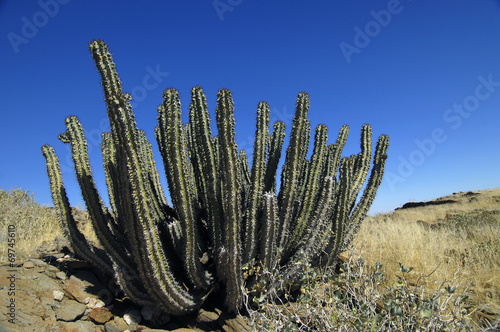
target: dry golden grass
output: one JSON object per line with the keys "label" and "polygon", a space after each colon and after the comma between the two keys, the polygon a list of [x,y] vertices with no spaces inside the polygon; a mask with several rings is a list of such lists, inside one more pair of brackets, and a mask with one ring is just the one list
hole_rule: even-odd
{"label": "dry golden grass", "polygon": [[[34,199],[33,194],[26,190],[15,188],[10,190],[4,190],[0,189],[0,244],[7,240],[7,232],[9,225],[15,225],[15,240],[16,238],[15,249],[17,255],[27,257],[36,255],[36,250],[42,243],[47,242],[51,243],[58,236],[63,236],[58,223],[54,209],[38,204]],[[98,244],[97,238],[91,224],[89,216],[82,206],[73,209],[73,215],[77,221],[81,231],[93,244]],[[0,257],[5,257],[7,250],[7,245],[0,246]]]}
{"label": "dry golden grass", "polygon": [[15,225],[15,247],[16,255],[29,256],[33,254],[38,246],[44,241],[48,241],[52,242],[56,236],[62,235],[56,219],[54,210],[40,205],[34,199],[33,195],[27,190],[17,188],[9,190],[0,190],[0,243],[5,244],[0,246],[0,256],[5,258],[7,250],[7,232],[9,225]]}
{"label": "dry golden grass", "polygon": [[383,264],[388,278],[385,282],[389,285],[397,280],[395,276],[400,272],[400,263],[408,267],[413,267],[414,271],[407,276],[415,282],[421,275],[432,274],[433,281],[426,285],[430,292],[435,292],[444,280],[453,280],[457,273],[462,287],[470,284],[471,298],[474,303],[491,305],[500,308],[500,188],[467,193],[457,193],[434,201],[452,200],[457,202],[446,204],[400,209],[388,214],[380,214],[366,219],[354,241],[355,250],[370,264],[378,262]]}

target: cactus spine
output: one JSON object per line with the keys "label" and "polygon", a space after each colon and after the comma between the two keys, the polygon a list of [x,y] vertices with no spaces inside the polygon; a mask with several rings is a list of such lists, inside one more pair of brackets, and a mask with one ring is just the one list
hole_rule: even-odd
{"label": "cactus spine", "polygon": [[[123,91],[111,54],[104,42],[97,40],[90,43],[90,50],[101,78],[111,131],[103,134],[101,147],[110,207],[106,207],[94,182],[83,129],[77,117],[71,116],[66,119],[66,131],[58,137],[71,147],[77,178],[97,237],[103,249],[93,246],[79,230],[73,217],[63,183],[58,159],[53,148],[47,145],[42,147],[54,203],[63,233],[69,240],[75,253],[114,277],[125,294],[139,304],[158,305],[169,314],[180,315],[198,310],[208,295],[222,292],[227,311],[237,312],[242,304],[245,286],[255,285],[255,277],[244,277],[243,270],[254,264],[271,273],[279,282],[270,278],[267,289],[260,289],[257,293],[275,294],[284,285],[296,282],[305,263],[320,267],[333,265],[338,254],[349,246],[372,202],[382,179],[388,145],[388,136],[379,136],[371,167],[370,160],[372,155],[371,126],[363,125],[361,136],[361,153],[348,157],[340,158],[350,129],[346,125],[341,128],[335,144],[327,145],[327,126],[317,125],[311,159],[307,159],[311,125],[307,119],[309,100],[307,93],[299,92],[294,120],[278,192],[276,174],[285,137],[285,124],[279,121],[273,124],[273,132],[269,134],[270,109],[266,102],[259,102],[251,169],[244,149],[238,151],[235,140],[234,104],[229,90],[220,90],[217,96],[216,114],[217,136],[212,135],[206,98],[200,86],[192,88],[188,124],[182,124],[179,93],[174,89],[165,90],[162,103],[158,109],[158,125],[155,129],[155,135],[164,165],[172,206],[167,203],[155,162],[152,147],[143,131],[138,129],[130,104],[131,96]],[[371,168],[371,172],[362,196],[358,196]]]}

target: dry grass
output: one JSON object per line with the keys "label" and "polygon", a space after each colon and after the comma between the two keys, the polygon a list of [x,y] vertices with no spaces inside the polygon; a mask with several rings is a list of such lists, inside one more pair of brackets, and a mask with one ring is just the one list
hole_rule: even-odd
{"label": "dry grass", "polygon": [[61,232],[55,216],[55,210],[42,206],[35,201],[33,195],[27,190],[16,188],[7,191],[0,189],[0,256],[5,258],[7,250],[6,239],[7,241],[7,232],[9,225],[15,225],[15,237],[16,241],[15,246],[16,255],[27,256],[32,255],[40,244],[45,241],[53,241],[56,236],[60,236]]}
{"label": "dry grass", "polygon": [[430,292],[437,291],[442,281],[453,279],[456,272],[460,270],[459,277],[461,288],[470,285],[471,297],[474,303],[491,305],[500,308],[500,188],[470,193],[460,193],[442,198],[435,201],[453,200],[457,203],[401,209],[391,213],[367,218],[363,224],[354,242],[359,254],[370,264],[377,262],[383,263],[388,277],[385,282],[389,285],[395,282],[400,268],[399,263],[413,267],[415,272],[407,277],[413,282],[420,276],[428,274],[435,270],[433,279],[426,286]]}

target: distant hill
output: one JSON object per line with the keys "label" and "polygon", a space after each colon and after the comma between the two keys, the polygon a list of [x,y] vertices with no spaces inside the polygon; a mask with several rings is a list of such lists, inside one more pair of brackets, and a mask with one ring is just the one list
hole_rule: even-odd
{"label": "distant hill", "polygon": [[488,189],[453,193],[449,195],[437,198],[429,201],[415,202],[409,202],[391,212],[385,215],[390,215],[397,214],[401,216],[409,216],[418,217],[415,221],[419,220],[430,223],[443,221],[452,215],[462,213],[469,213],[476,214],[486,212],[494,214],[500,222],[500,188]]}

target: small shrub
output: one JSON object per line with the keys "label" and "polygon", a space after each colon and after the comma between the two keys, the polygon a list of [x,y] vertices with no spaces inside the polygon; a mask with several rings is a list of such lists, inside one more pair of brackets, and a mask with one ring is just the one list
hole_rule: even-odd
{"label": "small shrub", "polygon": [[390,286],[385,286],[386,272],[381,264],[377,263],[372,266],[367,265],[362,258],[352,256],[334,268],[328,268],[320,273],[316,270],[310,269],[305,270],[302,275],[303,282],[298,289],[290,288],[288,293],[276,298],[274,303],[262,303],[257,310],[252,309],[252,305],[248,305],[250,321],[261,331],[473,331],[479,328],[473,321],[474,308],[470,303],[467,289],[459,292],[456,287],[457,279],[449,280],[442,283],[438,292],[429,293],[426,288],[426,282],[432,275],[421,275],[416,284],[409,282],[407,276],[417,272],[400,264],[400,271],[397,282]]}

